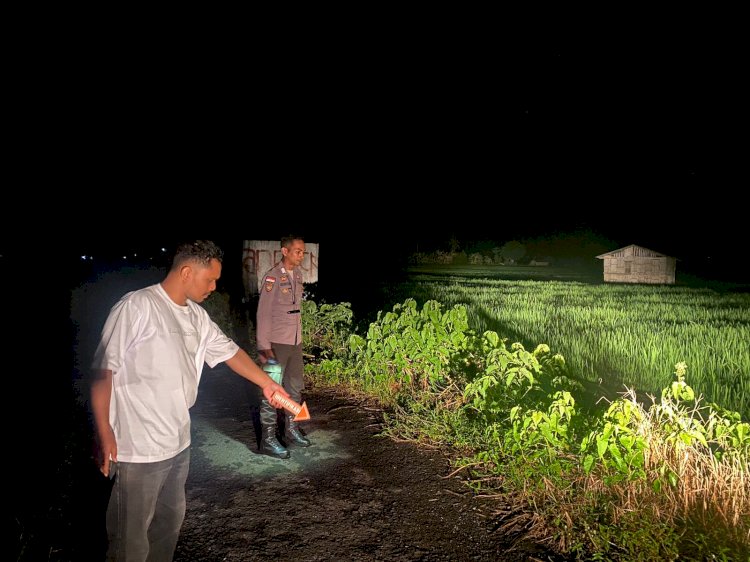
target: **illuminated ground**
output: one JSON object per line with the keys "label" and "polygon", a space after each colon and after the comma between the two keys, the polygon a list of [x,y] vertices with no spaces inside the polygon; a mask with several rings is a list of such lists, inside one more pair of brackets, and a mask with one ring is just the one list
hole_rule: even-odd
{"label": "illuminated ground", "polygon": [[[438,451],[378,436],[382,414],[374,405],[358,402],[328,390],[308,388],[305,395],[312,419],[303,426],[314,445],[306,449],[293,449],[290,460],[277,460],[258,454],[250,384],[223,367],[204,373],[197,402],[192,411],[193,429],[187,512],[175,558],[179,562],[282,560],[329,561],[438,561],[553,560],[534,544],[513,544],[513,538],[497,532],[497,502],[472,496],[458,474],[454,476],[446,458]],[[104,516],[111,483],[98,472],[91,458],[91,436],[86,429],[86,414],[79,404],[52,429],[64,439],[63,458],[45,464],[50,470],[42,479],[34,474],[13,481],[18,500],[10,527],[17,539],[16,553],[10,557],[18,562],[103,560],[106,543]]]}
{"label": "illuminated ground", "polygon": [[381,414],[378,409],[326,391],[309,389],[305,396],[313,418],[303,426],[314,445],[306,449],[292,449],[291,459],[279,460],[257,454],[256,434],[245,381],[225,370],[204,374],[199,401],[193,409],[194,437],[188,491],[188,511],[175,558],[180,561],[293,559],[317,561],[414,560],[548,560],[547,556],[532,545],[523,545],[510,553],[511,540],[493,531],[492,510],[499,506],[471,497],[459,477],[442,478],[452,472],[443,454],[377,436]]}

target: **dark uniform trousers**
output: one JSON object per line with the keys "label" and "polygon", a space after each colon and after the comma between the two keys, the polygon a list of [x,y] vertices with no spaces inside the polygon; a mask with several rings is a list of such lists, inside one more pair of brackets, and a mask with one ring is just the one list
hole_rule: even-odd
{"label": "dark uniform trousers", "polygon": [[301,394],[304,389],[302,343],[295,345],[276,343],[272,343],[272,348],[276,358],[283,368],[283,386],[293,400],[298,403],[301,403]]}

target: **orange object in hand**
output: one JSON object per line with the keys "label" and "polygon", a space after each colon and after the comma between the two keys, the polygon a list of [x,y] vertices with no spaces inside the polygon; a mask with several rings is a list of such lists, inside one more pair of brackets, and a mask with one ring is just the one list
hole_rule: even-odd
{"label": "orange object in hand", "polygon": [[295,415],[293,421],[305,421],[310,419],[310,415],[305,402],[301,405],[297,403],[289,398],[285,397],[277,392],[272,395],[272,400],[276,401],[282,405],[284,409]]}

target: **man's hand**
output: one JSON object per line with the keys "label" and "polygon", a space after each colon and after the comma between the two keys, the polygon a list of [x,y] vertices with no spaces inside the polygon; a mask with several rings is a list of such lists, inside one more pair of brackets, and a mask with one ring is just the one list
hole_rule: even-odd
{"label": "man's hand", "polygon": [[271,398],[277,391],[281,396],[289,398],[289,396],[282,386],[272,381],[271,383],[262,388],[263,394],[270,404],[276,408],[281,408],[283,407],[281,403]]}
{"label": "man's hand", "polygon": [[108,427],[102,434],[98,435],[97,442],[99,451],[98,452],[98,464],[100,472],[108,478],[113,467],[112,463],[117,461],[117,444],[112,430]]}

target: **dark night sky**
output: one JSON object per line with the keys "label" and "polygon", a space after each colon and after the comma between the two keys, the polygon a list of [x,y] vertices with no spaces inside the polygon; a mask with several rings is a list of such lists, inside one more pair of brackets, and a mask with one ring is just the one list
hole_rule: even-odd
{"label": "dark night sky", "polygon": [[[552,42],[532,48],[526,43],[507,50],[479,37],[461,46],[434,46],[434,51],[405,51],[397,62],[376,49],[366,53],[343,75],[335,62],[314,65],[303,53],[290,71],[298,73],[297,89],[268,85],[258,90],[254,104],[246,105],[245,95],[220,82],[208,92],[173,95],[155,93],[149,99],[122,85],[123,105],[81,108],[92,118],[74,121],[90,135],[80,146],[61,135],[59,158],[45,164],[55,175],[53,195],[41,201],[33,188],[18,190],[30,203],[21,208],[22,232],[3,226],[2,261],[38,245],[23,236],[36,233],[50,239],[61,268],[79,253],[118,254],[121,250],[192,236],[226,240],[275,237],[294,230],[322,243],[337,260],[369,261],[378,242],[396,253],[442,244],[450,239],[503,241],[588,229],[619,244],[638,243],[683,259],[737,256],[744,241],[744,210],[735,197],[749,182],[739,141],[748,126],[736,53],[714,39],[696,34],[649,41],[643,37],[577,43]],[[75,210],[83,197],[95,209]],[[74,123],[60,116],[61,126]]]}

